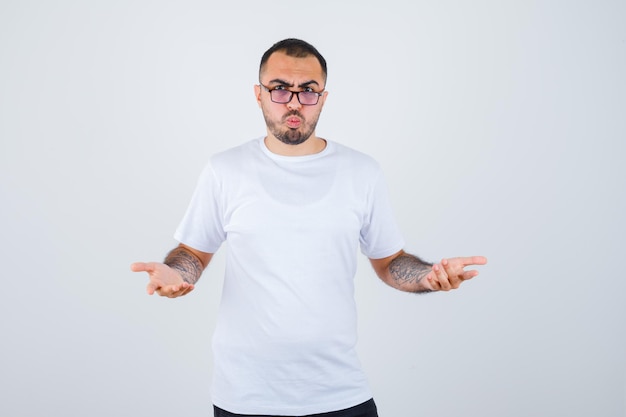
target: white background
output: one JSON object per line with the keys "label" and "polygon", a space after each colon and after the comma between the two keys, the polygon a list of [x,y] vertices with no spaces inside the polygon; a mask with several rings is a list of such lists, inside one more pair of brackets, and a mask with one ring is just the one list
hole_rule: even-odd
{"label": "white background", "polygon": [[219,252],[192,295],[174,301],[145,295],[146,276],[129,272],[132,261],[160,260],[176,243],[171,236],[184,212],[200,170],[211,154],[264,134],[264,123],[252,95],[260,56],[275,40],[300,36],[317,47],[329,61],[328,99],[317,134],[371,154],[384,166],[399,224],[406,235],[407,249],[429,260],[462,255],[486,255],[489,259],[480,276],[455,292],[419,296],[397,292],[379,281],[363,258],[356,279],[360,321],[359,350],[382,417],[423,416],[625,416],[626,406],[626,277],[624,273],[626,116],[626,4],[622,1],[316,1],[89,1],[0,0],[0,225],[1,289],[0,312],[0,416],[210,416],[209,380],[212,367],[210,342],[221,286],[224,252]]}

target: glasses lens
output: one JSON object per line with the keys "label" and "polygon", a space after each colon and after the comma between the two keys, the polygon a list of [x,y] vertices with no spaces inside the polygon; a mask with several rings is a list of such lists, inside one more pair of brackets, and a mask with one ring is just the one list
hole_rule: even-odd
{"label": "glasses lens", "polygon": [[292,92],[288,90],[276,89],[271,91],[270,90],[272,102],[273,101],[277,103],[287,103],[291,100],[292,96]]}
{"label": "glasses lens", "polygon": [[312,92],[308,92],[304,91],[306,92],[300,92],[299,95],[299,99],[301,103],[301,104],[308,105],[313,105],[317,104],[319,97],[318,93]]}

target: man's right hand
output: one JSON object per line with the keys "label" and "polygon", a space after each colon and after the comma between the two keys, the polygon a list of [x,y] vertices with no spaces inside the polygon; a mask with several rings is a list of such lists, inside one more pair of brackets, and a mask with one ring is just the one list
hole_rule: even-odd
{"label": "man's right hand", "polygon": [[179,272],[162,263],[154,262],[136,262],[131,265],[131,270],[135,272],[147,272],[149,275],[149,282],[146,289],[148,294],[153,295],[156,291],[157,295],[173,298],[179,297],[185,295],[194,289],[194,285],[186,282],[182,278]]}

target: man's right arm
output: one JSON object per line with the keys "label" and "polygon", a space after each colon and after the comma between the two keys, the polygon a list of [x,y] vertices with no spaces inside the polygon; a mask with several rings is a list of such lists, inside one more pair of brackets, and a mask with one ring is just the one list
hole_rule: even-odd
{"label": "man's right arm", "polygon": [[131,270],[135,272],[148,272],[150,280],[147,286],[147,292],[151,295],[156,293],[162,296],[173,298],[185,295],[194,289],[194,285],[199,279],[203,271],[207,266],[212,258],[213,254],[200,251],[183,244],[179,244],[179,246],[170,251],[166,257],[163,263],[153,262],[144,263],[138,262],[131,265]]}

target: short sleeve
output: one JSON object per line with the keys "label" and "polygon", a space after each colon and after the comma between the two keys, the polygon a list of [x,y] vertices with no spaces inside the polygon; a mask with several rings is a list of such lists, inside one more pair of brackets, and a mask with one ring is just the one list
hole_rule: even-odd
{"label": "short sleeve", "polygon": [[176,240],[195,249],[208,253],[215,253],[219,248],[226,238],[223,223],[223,213],[220,195],[220,185],[210,164],[208,164],[202,172],[199,178],[190,203],[185,214],[174,235]]}
{"label": "short sleeve", "polygon": [[367,210],[361,230],[360,237],[361,250],[364,255],[371,259],[380,259],[395,254],[403,248],[405,243],[402,235],[397,225],[389,199],[387,187],[381,170],[380,169],[372,185],[368,198],[368,205]]}

